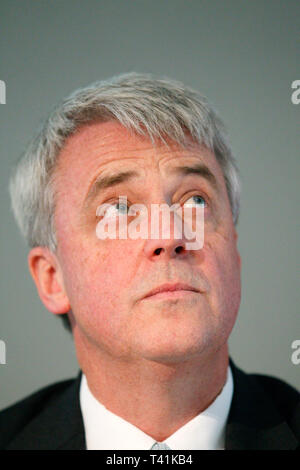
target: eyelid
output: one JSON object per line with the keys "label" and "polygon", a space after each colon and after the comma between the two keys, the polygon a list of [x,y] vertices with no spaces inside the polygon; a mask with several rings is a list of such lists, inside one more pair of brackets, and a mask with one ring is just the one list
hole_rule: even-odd
{"label": "eyelid", "polygon": [[[103,202],[105,203],[100,204],[100,207],[103,204],[107,204],[111,206],[113,206],[117,204],[124,204],[125,206],[125,199],[123,200],[124,199],[119,200],[119,196],[117,199],[110,200]],[[131,205],[130,200],[129,202],[127,198],[127,206],[129,209]],[[97,210],[96,212],[96,218],[99,218],[99,215],[97,215]],[[107,211],[106,209],[105,213],[105,215]],[[103,217],[104,217],[104,215],[100,216]],[[98,206],[99,208],[99,205]]]}
{"label": "eyelid", "polygon": [[[184,197],[184,201],[181,203],[183,204],[189,199],[194,196],[199,196],[203,198],[205,202],[205,209],[210,208],[211,206],[211,198],[204,191],[200,190],[195,190],[191,193],[185,193],[180,199],[181,201]],[[105,205],[106,204],[114,205],[119,203],[124,204],[125,204],[125,199],[120,201],[119,199],[120,195],[116,198],[112,198],[111,200],[105,201]],[[129,209],[132,204],[127,197],[127,199],[127,205]]]}
{"label": "eyelid", "polygon": [[187,195],[184,198],[183,204],[189,199],[194,196],[199,196],[204,199],[205,203],[205,208],[211,207],[211,200],[209,196],[204,192],[203,191],[195,190],[194,192]]}
{"label": "eyelid", "polygon": [[183,202],[187,202],[190,199],[194,197],[198,197],[202,198],[205,202],[206,205],[207,203],[207,198],[205,197],[201,194],[195,193],[197,194],[193,194],[186,198],[187,199]]}

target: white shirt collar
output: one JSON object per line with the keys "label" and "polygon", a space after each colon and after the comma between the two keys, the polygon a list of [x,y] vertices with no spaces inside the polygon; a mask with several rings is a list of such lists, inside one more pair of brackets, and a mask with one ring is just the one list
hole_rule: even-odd
{"label": "white shirt collar", "polygon": [[[88,386],[85,375],[82,375],[80,390],[80,405],[83,418],[87,448],[89,450],[149,450],[156,441],[138,428],[110,411],[93,396]],[[230,366],[228,366],[226,382],[221,392],[208,408],[181,427],[164,441],[172,450],[219,450],[224,449],[225,443],[225,429],[233,394],[233,380]]]}

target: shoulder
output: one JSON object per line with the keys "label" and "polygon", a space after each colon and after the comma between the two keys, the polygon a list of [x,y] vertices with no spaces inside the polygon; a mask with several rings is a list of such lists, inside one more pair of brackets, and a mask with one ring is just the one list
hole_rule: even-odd
{"label": "shoulder", "polygon": [[69,388],[74,385],[76,379],[68,379],[70,380],[61,381],[47,386],[35,392],[23,399],[1,411],[0,412],[0,449],[2,449],[33,420],[48,407],[53,403]]}
{"label": "shoulder", "polygon": [[240,427],[247,428],[248,437],[248,441],[251,439],[253,445],[262,445],[262,437],[267,441],[263,445],[270,445],[270,439],[282,446],[278,448],[288,448],[289,445],[295,446],[296,444],[300,445],[300,394],[298,390],[283,380],[274,376],[255,373],[248,373],[238,368],[231,359],[230,364],[233,375],[234,389],[230,413],[230,422],[233,423],[233,427]]}
{"label": "shoulder", "polygon": [[268,375],[258,374],[249,374],[260,386],[268,396],[278,411],[280,415],[284,417],[288,424],[290,424],[292,428],[296,432],[300,441],[300,394],[298,390],[290,385],[282,379]]}
{"label": "shoulder", "polygon": [[230,357],[230,366],[233,374],[234,382],[238,387],[241,393],[240,386],[247,392],[251,392],[252,388],[268,396],[272,403],[280,410],[285,413],[299,405],[300,401],[300,394],[298,390],[280,378],[266,374],[246,372],[238,367]]}
{"label": "shoulder", "polygon": [[300,394],[298,390],[283,380],[279,378],[273,376],[260,374],[248,374],[256,380],[265,391],[269,394],[279,407],[283,409],[292,407],[296,404],[300,402]]}

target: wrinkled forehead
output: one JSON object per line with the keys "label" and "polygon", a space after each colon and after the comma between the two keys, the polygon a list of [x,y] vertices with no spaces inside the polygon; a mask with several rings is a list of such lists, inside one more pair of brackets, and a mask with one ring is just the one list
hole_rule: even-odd
{"label": "wrinkled forehead", "polygon": [[225,185],[222,171],[212,151],[194,140],[187,133],[184,145],[176,142],[172,139],[165,136],[152,142],[150,137],[137,134],[133,130],[129,130],[116,121],[108,122],[95,122],[82,126],[71,136],[67,139],[59,155],[55,175],[55,188],[58,193],[74,190],[84,192],[99,173],[111,169],[116,170],[121,167],[140,168],[154,164],[158,165],[161,161],[165,162],[168,168],[173,166],[179,162],[183,163],[198,160],[207,166],[219,181],[221,186]]}
{"label": "wrinkled forehead", "polygon": [[113,120],[109,121],[96,121],[82,125],[70,136],[67,138],[59,155],[59,160],[58,164],[61,165],[62,160],[66,161],[66,154],[70,159],[74,159],[79,153],[82,158],[89,158],[89,151],[93,150],[101,152],[103,158],[107,152],[112,153],[126,147],[127,152],[131,150],[141,151],[148,147],[154,151],[158,148],[161,149],[164,147],[169,150],[176,152],[181,149],[192,150],[196,152],[205,146],[200,144],[192,137],[188,131],[184,131],[184,139],[179,138],[177,139],[171,136],[163,134],[161,137],[151,138],[145,129],[143,134],[139,133],[133,129],[129,129],[125,127],[117,121]]}

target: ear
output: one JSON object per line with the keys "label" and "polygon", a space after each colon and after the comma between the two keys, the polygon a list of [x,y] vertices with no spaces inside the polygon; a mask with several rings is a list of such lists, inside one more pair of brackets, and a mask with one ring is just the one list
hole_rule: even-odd
{"label": "ear", "polygon": [[60,314],[67,313],[70,309],[70,304],[65,289],[61,269],[57,258],[54,253],[45,247],[35,247],[28,253],[28,261],[29,269],[35,283],[42,302],[48,310],[55,314]]}

